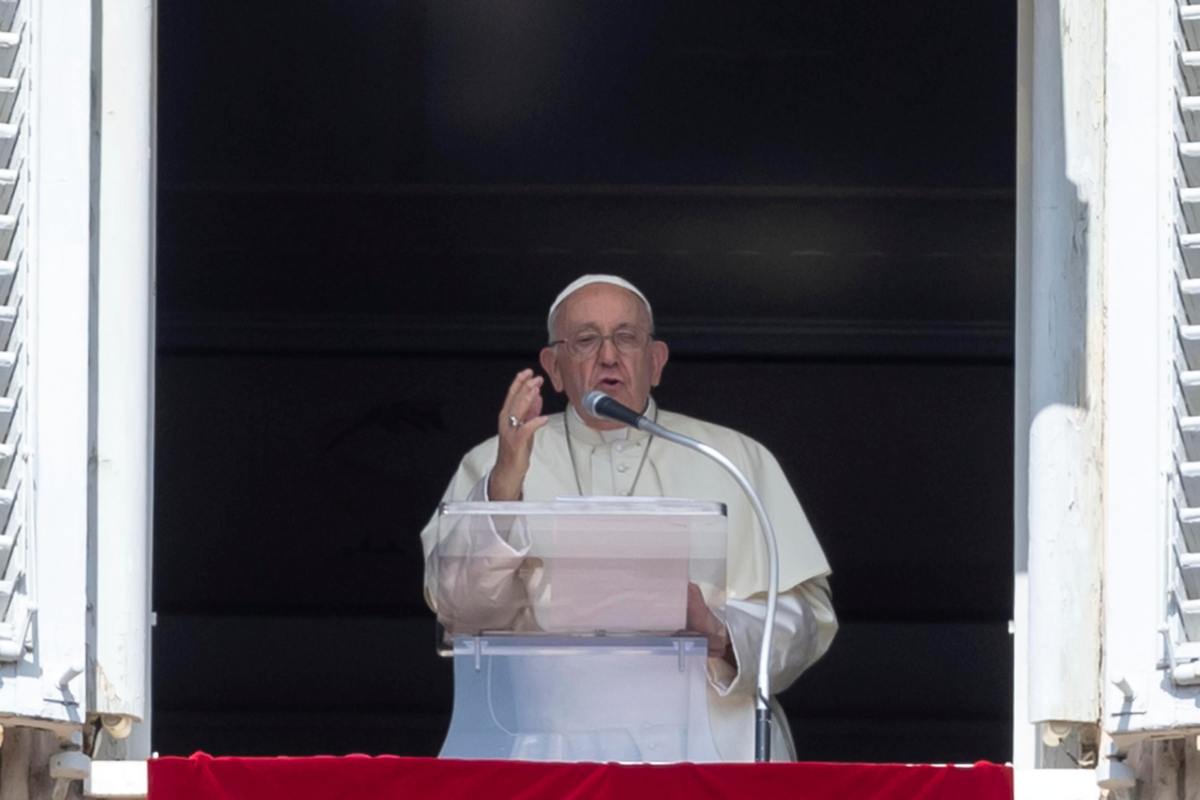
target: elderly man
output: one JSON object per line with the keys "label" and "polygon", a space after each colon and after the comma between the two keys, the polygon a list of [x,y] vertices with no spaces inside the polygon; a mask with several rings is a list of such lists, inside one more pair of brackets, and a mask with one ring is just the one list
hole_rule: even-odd
{"label": "elderly man", "polygon": [[[828,582],[829,567],[809,523],[775,458],[762,445],[732,430],[658,408],[650,393],[659,383],[670,352],[666,343],[655,338],[651,304],[635,286],[616,276],[586,275],[567,286],[552,304],[548,316],[549,343],[540,351],[540,363],[555,391],[566,394],[570,407],[562,414],[542,415],[544,378],[527,368],[516,375],[499,410],[497,435],[471,450],[464,458],[443,499],[543,501],[573,495],[686,497],[725,502],[728,511],[727,602],[719,616],[706,606],[698,591],[689,592],[687,613],[688,627],[708,637],[709,712],[714,742],[723,760],[753,761],[753,698],[761,644],[767,582],[766,551],[753,510],[734,480],[717,465],[691,451],[586,412],[582,400],[596,388],[666,427],[716,447],[742,469],[757,489],[780,539],[780,593],[769,669],[773,691],[783,690],[826,651],[837,629]],[[786,717],[776,705],[771,751],[776,760],[795,759]],[[436,514],[422,534],[427,561],[437,541]],[[427,570],[427,597],[434,601]],[[490,587],[479,585],[475,589],[486,596]]]}

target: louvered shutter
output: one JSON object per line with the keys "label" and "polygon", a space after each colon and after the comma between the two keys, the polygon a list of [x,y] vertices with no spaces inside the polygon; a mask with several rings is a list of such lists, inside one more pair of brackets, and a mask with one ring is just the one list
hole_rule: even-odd
{"label": "louvered shutter", "polygon": [[1175,444],[1176,479],[1172,491],[1174,512],[1171,532],[1168,583],[1170,597],[1167,640],[1173,675],[1180,681],[1188,681],[1186,664],[1200,659],[1200,5],[1181,5],[1177,34],[1178,70],[1175,79],[1179,110],[1175,132],[1179,153],[1176,175],[1179,202],[1174,214],[1179,246],[1173,253],[1174,276],[1178,287],[1175,316],[1178,334],[1175,351],[1177,378],[1174,402],[1177,423]]}
{"label": "louvered shutter", "polygon": [[89,6],[81,0],[0,0],[0,712],[9,728],[25,720],[77,722],[86,716],[89,440],[89,277],[92,36]]}
{"label": "louvered shutter", "polygon": [[0,530],[0,607],[4,610],[0,623],[0,661],[18,661],[25,653],[34,609],[29,590],[31,552],[28,533],[29,462],[22,456],[27,412],[24,396],[28,380],[28,325],[26,240],[29,190],[28,153],[27,33],[25,3],[0,3],[0,387]]}

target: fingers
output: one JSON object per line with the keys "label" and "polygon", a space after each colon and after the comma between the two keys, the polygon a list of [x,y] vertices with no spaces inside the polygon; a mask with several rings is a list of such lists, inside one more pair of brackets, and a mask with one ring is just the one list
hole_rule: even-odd
{"label": "fingers", "polygon": [[542,405],[541,391],[544,381],[542,376],[535,375],[531,368],[518,372],[510,386],[498,416],[498,430],[499,442],[496,462],[489,479],[489,497],[496,500],[515,500],[521,498],[521,489],[528,466],[534,433],[548,422],[548,417],[541,415]]}
{"label": "fingers", "polygon": [[543,404],[543,398],[539,387],[539,391],[532,397],[530,405],[526,413],[525,419],[527,422],[541,415]]}
{"label": "fingers", "polygon": [[506,397],[505,402],[506,406],[512,399],[518,391],[534,374],[532,368],[525,368],[516,374],[509,388]]}
{"label": "fingers", "polygon": [[736,662],[733,658],[728,630],[723,622],[711,610],[704,599],[702,591],[696,583],[689,582],[687,589],[687,625],[688,629],[705,635],[708,641],[708,653],[710,657],[724,658],[736,667]]}
{"label": "fingers", "polygon": [[516,416],[520,421],[525,422],[529,419],[540,414],[542,402],[541,391],[544,381],[543,376],[532,376],[525,381],[522,387],[518,389],[511,401],[506,419],[508,415]]}
{"label": "fingers", "polygon": [[534,374],[532,369],[525,369],[517,374],[509,388],[499,414],[499,419],[502,436],[506,426],[511,428],[509,417],[514,416],[521,422],[539,415],[541,410],[541,389],[544,383],[544,377]]}
{"label": "fingers", "polygon": [[543,376],[535,375],[532,369],[523,369],[513,378],[498,416],[498,431],[500,442],[500,460],[506,462],[516,461],[521,463],[527,460],[533,435],[547,420],[541,415],[543,404],[541,392],[545,380]]}
{"label": "fingers", "polygon": [[533,369],[526,368],[517,373],[509,387],[501,407],[500,415],[502,423],[512,411],[508,411],[512,405],[515,398],[519,395],[526,384],[533,376]]}
{"label": "fingers", "polygon": [[687,601],[686,605],[687,623],[689,628],[698,632],[706,634],[712,634],[724,628],[724,624],[720,620],[711,610],[704,599],[702,591],[696,583],[689,582],[687,589]]}
{"label": "fingers", "polygon": [[534,433],[550,421],[548,416],[538,416],[530,419],[523,424],[520,429],[524,435],[532,439]]}

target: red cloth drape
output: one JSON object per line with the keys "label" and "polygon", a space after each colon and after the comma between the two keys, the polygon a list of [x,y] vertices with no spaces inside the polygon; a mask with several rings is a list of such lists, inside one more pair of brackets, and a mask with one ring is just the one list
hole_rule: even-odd
{"label": "red cloth drape", "polygon": [[711,798],[742,798],[746,800],[847,798],[857,800],[1012,800],[1012,773],[1009,767],[980,763],[970,767],[839,763],[626,765],[583,763],[540,763],[513,761],[466,761],[386,756],[376,757],[234,758],[196,754],[189,758],[161,758],[149,761],[149,800],[367,800],[371,798],[412,798],[552,800],[583,798],[598,800],[707,800]]}

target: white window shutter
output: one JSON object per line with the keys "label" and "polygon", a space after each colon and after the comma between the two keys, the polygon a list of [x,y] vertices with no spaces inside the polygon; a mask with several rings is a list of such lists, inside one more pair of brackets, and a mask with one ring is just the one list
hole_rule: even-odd
{"label": "white window shutter", "polygon": [[0,712],[15,726],[23,719],[57,724],[83,721],[87,712],[87,568],[89,429],[89,154],[91,146],[91,21],[87,4],[76,0],[0,0]]}
{"label": "white window shutter", "polygon": [[0,662],[20,660],[27,649],[34,606],[29,594],[31,558],[26,494],[30,491],[29,464],[23,451],[27,409],[24,399],[28,378],[28,282],[26,257],[28,201],[28,101],[27,72],[28,54],[25,3],[0,2],[0,610]]}

